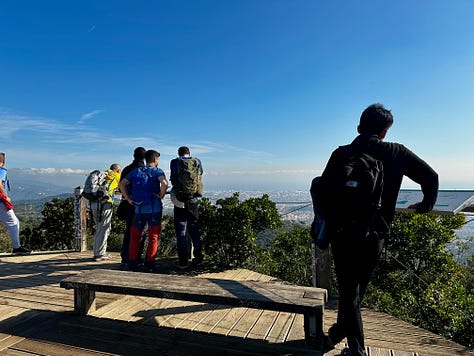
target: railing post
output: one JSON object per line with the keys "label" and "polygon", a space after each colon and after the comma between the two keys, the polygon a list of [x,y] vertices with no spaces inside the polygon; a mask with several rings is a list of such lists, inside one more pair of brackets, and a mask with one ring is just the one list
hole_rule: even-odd
{"label": "railing post", "polygon": [[323,288],[327,290],[329,295],[331,295],[332,288],[331,287],[331,259],[330,248],[321,249],[315,245],[316,263],[316,287]]}
{"label": "railing post", "polygon": [[87,250],[87,214],[86,203],[85,198],[81,197],[82,189],[80,186],[74,189],[75,200],[74,207],[74,214],[75,236],[75,241],[76,251],[82,252]]}

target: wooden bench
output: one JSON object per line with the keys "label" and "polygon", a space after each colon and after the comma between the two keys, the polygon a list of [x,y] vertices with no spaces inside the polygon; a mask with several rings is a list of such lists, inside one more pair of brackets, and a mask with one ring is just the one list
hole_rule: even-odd
{"label": "wooden bench", "polygon": [[310,342],[320,344],[323,336],[323,318],[324,306],[327,299],[327,293],[325,289],[290,285],[271,282],[241,281],[173,275],[140,273],[112,270],[96,269],[84,272],[80,274],[68,277],[60,282],[60,287],[68,289],[74,289],[74,311],[82,315],[86,315],[95,310],[95,291],[101,292],[162,298],[240,307],[297,313],[304,315],[304,323],[305,339]]}

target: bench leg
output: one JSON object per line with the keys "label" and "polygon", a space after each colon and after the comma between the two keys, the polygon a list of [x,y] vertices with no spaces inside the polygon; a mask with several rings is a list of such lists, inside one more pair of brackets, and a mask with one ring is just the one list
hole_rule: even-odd
{"label": "bench leg", "polygon": [[307,342],[317,346],[323,346],[323,339],[324,335],[323,328],[323,312],[319,309],[311,313],[304,314],[304,323],[305,339]]}
{"label": "bench leg", "polygon": [[95,295],[95,290],[91,290],[76,288],[74,294],[74,308],[75,312],[81,315],[86,315],[96,310]]}

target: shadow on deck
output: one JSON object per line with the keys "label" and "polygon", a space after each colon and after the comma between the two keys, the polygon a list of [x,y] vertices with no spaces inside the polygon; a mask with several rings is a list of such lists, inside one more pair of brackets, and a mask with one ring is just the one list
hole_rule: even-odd
{"label": "shadow on deck", "polygon": [[[91,316],[80,317],[72,313],[73,305],[73,291],[59,288],[59,282],[67,276],[95,268],[119,269],[119,256],[109,261],[93,262],[90,252],[83,253],[68,252],[53,254],[34,254],[30,256],[0,256],[0,354],[11,355],[137,355],[321,355],[321,352],[305,344],[301,316],[296,314],[238,308],[154,298],[125,296],[97,293],[97,312]],[[405,356],[438,355],[474,355],[462,346],[384,314],[363,310],[369,355]],[[204,265],[185,274],[214,278],[269,281],[271,277],[241,269],[225,271],[211,270]],[[161,260],[158,273],[181,274],[173,269],[173,260]],[[333,309],[327,309],[324,316],[326,328],[335,320],[336,314]],[[325,355],[338,355],[338,349]]]}

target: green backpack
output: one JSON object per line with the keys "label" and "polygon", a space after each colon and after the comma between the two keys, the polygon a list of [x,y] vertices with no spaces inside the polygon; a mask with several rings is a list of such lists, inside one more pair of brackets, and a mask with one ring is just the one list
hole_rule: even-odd
{"label": "green backpack", "polygon": [[173,191],[179,201],[185,202],[193,198],[202,196],[203,192],[203,185],[201,179],[201,174],[199,161],[195,158],[191,158],[185,159],[179,158],[178,162],[177,183],[173,187]]}

